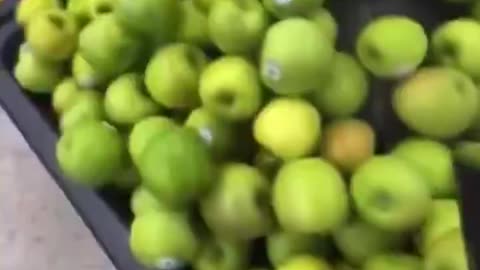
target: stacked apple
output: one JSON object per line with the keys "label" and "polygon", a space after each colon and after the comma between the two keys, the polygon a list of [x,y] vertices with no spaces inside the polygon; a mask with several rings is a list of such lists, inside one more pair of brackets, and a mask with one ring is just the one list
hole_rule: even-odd
{"label": "stacked apple", "polygon": [[[356,56],[335,50],[337,27],[334,17],[316,0],[78,0],[69,0],[64,8],[58,0],[23,0],[18,5],[17,20],[25,29],[25,42],[20,48],[14,73],[20,85],[32,94],[51,94],[53,107],[58,116],[61,135],[57,147],[58,163],[64,174],[75,182],[97,188],[114,185],[132,191],[131,209],[135,216],[131,230],[130,245],[135,258],[149,268],[172,269],[191,264],[197,270],[237,270],[267,267],[283,270],[327,270],[331,269],[400,270],[468,270],[458,205],[454,159],[474,168],[480,168],[480,93],[476,85],[480,79],[480,23],[471,18],[461,18],[446,22],[437,28],[429,41],[422,25],[409,18],[397,15],[382,16],[367,24],[357,39]],[[368,122],[355,117],[365,104],[369,89],[368,72],[379,78],[399,80],[392,94],[392,106],[398,117],[414,134],[387,152],[378,152],[378,136]],[[251,265],[256,239],[266,240],[266,252],[270,265]]]}

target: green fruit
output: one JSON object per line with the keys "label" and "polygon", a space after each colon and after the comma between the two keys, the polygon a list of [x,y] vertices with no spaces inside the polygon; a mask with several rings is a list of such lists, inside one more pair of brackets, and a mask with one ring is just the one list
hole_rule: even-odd
{"label": "green fruit", "polygon": [[59,10],[50,10],[39,14],[32,19],[26,32],[26,40],[36,55],[48,61],[62,61],[67,60],[72,56],[76,49],[78,36],[78,30],[75,18],[65,11]]}
{"label": "green fruit", "polygon": [[145,187],[151,191],[154,195],[168,206],[173,207],[182,207],[194,201],[204,194],[209,190],[215,179],[215,169],[208,148],[194,130],[186,128],[177,128],[168,132],[158,133],[148,141],[137,165]]}
{"label": "green fruit", "polygon": [[392,253],[388,254],[384,254],[369,258],[365,264],[362,269],[367,270],[387,270],[385,269],[394,270],[423,270],[423,263],[422,259],[416,256],[403,253]]}
{"label": "green fruit", "polygon": [[151,139],[156,137],[156,135],[172,130],[176,127],[174,122],[168,118],[160,116],[152,116],[144,119],[135,124],[129,136],[128,149],[133,161],[137,166],[140,162],[140,158],[149,143]]}
{"label": "green fruit", "polygon": [[60,8],[60,0],[29,0],[25,1],[21,0],[23,1],[18,1],[18,5],[16,9],[16,22],[25,28],[30,23],[28,22],[39,14],[49,10],[56,9]]}
{"label": "green fruit", "polygon": [[370,125],[364,120],[350,119],[338,120],[330,123],[326,126],[322,143],[322,156],[336,166],[343,172],[352,173],[360,166],[372,157],[374,154],[376,143],[375,144],[376,138],[374,131]]}
{"label": "green fruit", "polygon": [[74,181],[88,186],[99,187],[111,182],[116,173],[124,166],[126,155],[125,146],[123,140],[117,130],[105,122],[95,121],[85,121],[65,131],[57,143],[56,156],[60,167],[64,174]]}
{"label": "green fruit", "polygon": [[173,108],[183,109],[194,108],[198,106],[200,102],[198,92],[200,75],[207,63],[206,55],[198,48],[184,43],[175,43],[161,48],[160,50],[156,52],[149,62],[145,72],[145,82],[147,90],[155,101],[168,108],[175,109]]}
{"label": "green fruit", "polygon": [[81,90],[76,94],[74,99],[67,110],[64,111],[60,119],[60,129],[64,131],[73,126],[77,124],[86,120],[100,120],[104,119],[103,99],[102,95],[98,92],[94,90]]}
{"label": "green fruit", "polygon": [[273,207],[280,226],[287,231],[303,233],[327,233],[332,231],[345,222],[349,214],[348,196],[345,184],[341,176],[332,165],[319,158],[306,158],[289,162],[284,165],[277,174],[273,187]]}
{"label": "green fruit", "polygon": [[457,143],[456,142],[453,152],[454,157],[455,161],[462,165],[475,169],[480,169],[480,142],[465,141],[461,141]]}
{"label": "green fruit", "polygon": [[[319,30],[317,24],[304,18],[291,18],[276,23],[268,29],[262,45],[260,61],[260,71],[262,80],[264,84],[278,94],[284,94],[293,95],[307,93],[323,85],[330,72],[334,51],[332,42]],[[301,40],[301,42],[290,42],[293,40]]]}
{"label": "green fruit", "polygon": [[439,26],[434,32],[431,39],[432,45],[432,53],[436,60],[442,64],[456,68],[464,72],[475,80],[480,79],[480,74],[479,70],[480,66],[480,60],[478,60],[478,51],[477,49],[480,45],[480,23],[472,19],[466,18],[461,18],[448,21]]}
{"label": "green fruit", "polygon": [[389,78],[402,77],[414,71],[423,61],[426,55],[428,47],[428,41],[427,36],[422,26],[418,23],[407,17],[395,15],[386,15],[378,18],[369,23],[362,31],[357,40],[356,47],[356,51],[361,63],[371,72],[376,76]]}
{"label": "green fruit", "polygon": [[203,218],[207,225],[214,234],[220,238],[238,240],[242,241],[247,240],[252,240],[259,237],[264,236],[270,231],[273,225],[272,215],[270,205],[270,184],[266,178],[255,168],[241,163],[226,163],[220,170],[217,184],[213,188],[201,201],[201,213]]}
{"label": "green fruit", "polygon": [[143,187],[139,185],[132,194],[130,201],[130,208],[135,216],[139,216],[147,214],[152,211],[155,212],[165,210],[165,206],[160,203],[157,199],[150,191]]}
{"label": "green fruit", "polygon": [[255,66],[243,58],[235,56],[224,56],[216,60],[208,65],[202,74],[200,80],[200,97],[205,108],[211,111],[215,114],[228,120],[237,121],[245,120],[253,117],[261,105],[262,97],[262,90]]}
{"label": "green fruit", "polygon": [[434,245],[430,248],[425,257],[425,261],[424,268],[426,270],[449,269],[456,270],[466,270],[470,269],[468,265],[466,249],[461,230],[459,229],[455,229],[444,235],[434,243]]}
{"label": "green fruit", "polygon": [[472,123],[479,107],[479,92],[469,77],[458,71],[450,68],[442,67],[428,67],[420,70],[406,81],[396,88],[393,97],[393,106],[394,110],[400,119],[411,129],[419,133],[433,138],[442,139],[446,139],[456,137],[466,130]]}
{"label": "green fruit", "polygon": [[215,45],[222,51],[227,54],[247,54],[252,52],[258,48],[262,40],[269,23],[269,18],[261,3],[257,0],[246,0],[242,1],[234,0],[221,0],[214,3],[211,7],[208,14],[208,28],[210,37]]}
{"label": "green fruit", "polygon": [[271,13],[276,17],[282,19],[290,17],[295,17],[307,14],[309,12],[323,5],[324,0],[317,1],[313,0],[263,0],[263,4],[267,10]]}
{"label": "green fruit", "polygon": [[92,65],[85,60],[80,53],[76,52],[74,56],[72,62],[72,74],[75,79],[76,83],[82,88],[93,89],[97,88],[103,85],[108,81],[108,77],[95,69]]}
{"label": "green fruit", "polygon": [[293,98],[278,98],[267,104],[258,114],[253,124],[253,129],[255,140],[262,146],[281,159],[288,160],[302,157],[311,154],[314,150],[321,136],[321,118],[319,114],[313,106],[304,100]]}
{"label": "green fruit", "polygon": [[192,227],[183,213],[170,212],[164,211],[151,211],[135,218],[131,228],[130,243],[130,247],[133,254],[138,261],[147,267],[154,267],[160,269],[175,269],[193,261],[197,252],[199,244]]}
{"label": "green fruit", "polygon": [[177,36],[178,41],[187,43],[199,46],[204,47],[210,43],[210,38],[208,33],[208,29],[207,16],[200,11],[194,4],[194,0],[186,0],[181,2],[181,7],[182,19],[180,22],[178,31]]}
{"label": "green fruit", "polygon": [[393,156],[377,156],[364,163],[355,173],[352,178],[350,187],[356,209],[360,217],[373,225],[385,230],[392,231],[405,231],[415,228],[423,223],[432,206],[432,201],[429,189],[422,177],[423,176],[401,159]]}
{"label": "green fruit", "polygon": [[328,10],[324,8],[318,8],[313,11],[309,12],[308,12],[306,17],[316,23],[319,28],[328,39],[329,40],[333,43],[336,41],[338,32],[338,28],[336,20]]}
{"label": "green fruit", "polygon": [[331,68],[331,75],[324,86],[315,89],[312,93],[312,101],[317,108],[325,115],[332,118],[342,118],[351,116],[357,113],[363,106],[367,100],[369,88],[369,83],[367,75],[359,63],[351,56],[345,53],[339,52],[335,52]]}
{"label": "green fruit", "polygon": [[426,221],[423,226],[421,232],[421,243],[419,248],[422,253],[426,253],[434,246],[435,242],[439,239],[445,234],[454,229],[461,228],[461,218],[458,204],[456,200],[450,199],[438,199],[433,201],[433,205],[432,209],[427,217]]}
{"label": "green fruit", "polygon": [[88,16],[90,20],[92,20],[100,16],[114,12],[118,4],[119,0],[84,0],[88,2],[89,2],[88,9]]}
{"label": "green fruit", "polygon": [[269,260],[273,265],[278,267],[286,262],[290,259],[300,255],[310,255],[320,257],[327,255],[330,247],[327,239],[323,236],[312,234],[308,234],[294,233],[282,231],[277,231],[267,237],[267,255]]}
{"label": "green fruit", "polygon": [[344,225],[334,232],[334,241],[336,246],[344,258],[353,265],[363,265],[367,259],[379,254],[398,249],[402,246],[405,241],[403,241],[404,235],[389,232],[378,228],[360,220],[356,220]]}
{"label": "green fruit", "polygon": [[249,259],[248,248],[248,244],[244,242],[236,242],[217,239],[209,239],[203,243],[193,264],[196,270],[244,270],[248,263]]}
{"label": "green fruit", "polygon": [[294,257],[289,260],[277,268],[279,270],[331,270],[333,269],[328,263],[326,260],[309,255],[301,255]]}
{"label": "green fruit", "polygon": [[455,195],[457,190],[456,183],[453,158],[452,154],[449,148],[441,143],[432,140],[417,138],[413,138],[404,141],[397,145],[393,151],[392,154],[406,161],[411,166],[418,170],[423,175],[423,179],[428,186],[433,197],[451,197]]}
{"label": "green fruit", "polygon": [[74,17],[75,17],[77,24],[80,28],[87,24],[90,19],[89,16],[89,8],[91,0],[68,0],[66,6],[66,11]]}
{"label": "green fruit", "polygon": [[100,16],[92,21],[80,32],[79,43],[79,52],[86,62],[90,64],[93,69],[107,77],[114,77],[129,70],[136,62],[139,54],[141,54],[142,46],[140,40],[132,36],[124,29],[119,26],[115,20],[115,17],[111,14]]}
{"label": "green fruit", "polygon": [[52,105],[55,112],[59,115],[68,110],[72,105],[75,101],[77,93],[80,91],[73,78],[70,77],[65,79],[56,86],[53,92],[52,99]]}
{"label": "green fruit", "polygon": [[107,117],[112,121],[118,124],[130,125],[134,124],[144,118],[156,114],[160,110],[159,106],[151,100],[151,98],[143,93],[144,91],[143,79],[141,75],[134,73],[129,73],[120,76],[110,84],[105,94],[104,105]]}

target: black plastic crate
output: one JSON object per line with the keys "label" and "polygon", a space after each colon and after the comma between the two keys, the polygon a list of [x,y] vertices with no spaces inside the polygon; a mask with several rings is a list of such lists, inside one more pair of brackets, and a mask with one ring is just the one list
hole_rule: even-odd
{"label": "black plastic crate", "polygon": [[[120,270],[140,270],[144,268],[137,264],[129,251],[128,240],[128,231],[132,216],[128,209],[128,194],[122,194],[115,190],[105,190],[97,192],[77,185],[65,178],[60,171],[55,158],[55,145],[58,138],[58,131],[48,96],[42,95],[31,95],[24,92],[14,78],[12,72],[20,45],[23,41],[23,34],[20,28],[13,20],[13,13],[16,0],[6,0],[0,11],[0,103],[24,137],[31,148],[65,194],[114,264]],[[420,22],[429,34],[440,22],[466,14],[466,6],[462,5],[446,4],[441,0],[330,0],[327,5],[339,24],[339,34],[336,49],[352,53],[357,35],[365,24],[376,17],[388,14],[406,15]],[[410,133],[394,115],[391,107],[390,90],[397,82],[371,78],[371,87],[370,96],[366,106],[359,116],[370,122],[377,132],[380,150],[386,151],[400,139],[406,136]],[[470,260],[470,269],[479,270],[480,256],[480,210],[476,210],[480,204],[480,172],[457,166],[457,176],[460,193],[464,232]]]}

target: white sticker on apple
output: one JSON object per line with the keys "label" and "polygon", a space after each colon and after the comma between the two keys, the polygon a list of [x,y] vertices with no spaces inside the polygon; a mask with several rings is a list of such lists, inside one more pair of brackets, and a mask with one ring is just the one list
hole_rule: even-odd
{"label": "white sticker on apple", "polygon": [[275,0],[275,2],[277,5],[281,5],[281,6],[290,4],[292,0]]}
{"label": "white sticker on apple", "polygon": [[165,270],[174,270],[179,269],[185,266],[184,262],[175,258],[161,258],[155,263],[155,267],[156,269]]}
{"label": "white sticker on apple", "polygon": [[211,145],[213,141],[213,135],[210,129],[208,128],[201,128],[200,130],[199,128],[199,133],[203,140],[209,145]]}
{"label": "white sticker on apple", "polygon": [[275,61],[271,60],[267,60],[265,65],[264,72],[265,77],[273,81],[278,81],[281,79],[282,75],[281,69],[280,67]]}

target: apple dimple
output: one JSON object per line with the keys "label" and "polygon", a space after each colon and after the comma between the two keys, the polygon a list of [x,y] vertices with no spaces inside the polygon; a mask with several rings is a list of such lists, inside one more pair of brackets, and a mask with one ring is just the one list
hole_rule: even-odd
{"label": "apple dimple", "polygon": [[111,13],[113,10],[113,8],[111,4],[105,2],[100,4],[95,8],[96,14],[102,14]]}
{"label": "apple dimple", "polygon": [[367,204],[372,206],[372,207],[386,212],[391,210],[395,204],[394,199],[389,193],[389,192],[385,190],[380,189],[375,191],[374,191],[370,197],[368,199]]}
{"label": "apple dimple", "polygon": [[382,54],[380,50],[376,47],[374,45],[370,44],[370,45],[365,47],[365,52],[368,57],[372,60],[377,62],[382,58]]}
{"label": "apple dimple", "polygon": [[233,94],[228,90],[222,90],[224,91],[219,91],[215,96],[214,98],[219,105],[227,108],[232,106],[235,100],[235,98]]}
{"label": "apple dimple", "polygon": [[446,41],[439,46],[439,53],[441,56],[444,62],[449,63],[454,63],[456,58],[458,54],[458,48],[455,44],[454,42]]}
{"label": "apple dimple", "polygon": [[53,13],[51,13],[46,16],[48,16],[48,20],[56,27],[61,30],[62,29],[64,28],[65,24],[65,18],[59,14]]}

